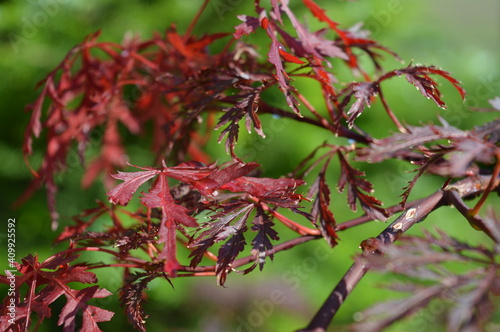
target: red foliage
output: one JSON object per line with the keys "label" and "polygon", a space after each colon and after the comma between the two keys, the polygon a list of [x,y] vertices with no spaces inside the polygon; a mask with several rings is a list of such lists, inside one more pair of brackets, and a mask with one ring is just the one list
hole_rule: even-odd
{"label": "red foliage", "polygon": [[[81,311],[83,315],[80,325],[82,331],[100,331],[96,323],[109,321],[115,313],[87,304],[92,298],[103,298],[113,294],[97,285],[81,289],[73,289],[67,284],[74,282],[85,284],[98,282],[95,275],[87,270],[91,267],[77,264],[70,267],[69,263],[76,259],[78,255],[55,255],[43,262],[39,262],[37,256],[30,255],[22,260],[22,264],[16,266],[21,276],[10,276],[15,278],[16,290],[15,300],[16,308],[15,322],[11,324],[5,317],[9,317],[9,302],[12,297],[6,297],[0,311],[2,318],[0,326],[3,331],[14,330],[18,331],[28,330],[31,316],[34,311],[38,315],[40,322],[51,317],[50,305],[64,294],[66,302],[59,315],[58,326],[63,326],[63,331],[74,331],[76,327],[77,313]],[[24,297],[19,290],[23,284],[29,288]],[[9,284],[8,276],[0,276],[0,283]]]}

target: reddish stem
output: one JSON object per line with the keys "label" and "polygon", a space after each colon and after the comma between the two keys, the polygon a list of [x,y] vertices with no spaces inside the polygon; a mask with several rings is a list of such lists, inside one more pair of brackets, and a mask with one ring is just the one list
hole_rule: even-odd
{"label": "reddish stem", "polygon": [[201,6],[193,20],[191,22],[185,34],[185,39],[187,40],[191,34],[201,15],[205,9],[207,7],[210,0],[205,0]]}

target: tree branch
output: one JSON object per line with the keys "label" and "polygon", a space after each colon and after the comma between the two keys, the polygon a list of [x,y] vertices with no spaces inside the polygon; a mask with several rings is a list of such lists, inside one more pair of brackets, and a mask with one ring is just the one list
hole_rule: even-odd
{"label": "tree branch", "polygon": [[[273,254],[281,251],[290,249],[300,244],[313,240],[321,238],[321,235],[306,235],[304,236],[298,237],[288,241],[279,244],[274,247],[273,250],[267,250],[265,255]],[[177,272],[204,272],[215,271],[215,265],[211,265],[209,266],[199,266],[194,268],[186,266],[182,266]],[[237,268],[241,266],[245,265],[256,260],[256,258],[253,254],[248,256],[244,257],[234,260],[230,267]],[[182,276],[181,274],[177,276]]]}
{"label": "tree branch", "polygon": [[[363,250],[363,255],[369,256],[379,254],[378,249],[381,246],[391,245],[404,233],[415,224],[423,220],[429,213],[443,205],[451,204],[449,197],[453,191],[463,198],[468,198],[476,196],[480,194],[490,186],[497,188],[500,182],[499,176],[491,182],[492,176],[475,176],[464,179],[441,189],[419,202],[413,207],[406,210],[376,238],[371,238],[362,242],[360,246]],[[357,260],[350,268],[334,289],[306,328],[296,331],[299,332],[324,332],[347,297],[369,269],[367,260]]]}

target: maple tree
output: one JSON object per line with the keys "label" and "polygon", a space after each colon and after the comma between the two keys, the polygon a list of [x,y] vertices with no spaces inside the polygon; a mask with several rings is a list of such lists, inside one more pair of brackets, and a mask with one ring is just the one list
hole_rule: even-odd
{"label": "maple tree", "polygon": [[[145,41],[130,36],[121,44],[99,41],[99,32],[90,35],[67,54],[60,64],[39,83],[40,95],[30,107],[32,116],[27,127],[23,149],[28,166],[34,138],[44,134],[48,144],[40,167],[30,167],[35,178],[21,200],[25,200],[42,185],[46,188],[53,229],[58,227],[56,174],[64,172],[69,151],[75,146],[84,165],[93,132],[102,131],[98,155],[86,166],[81,187],[86,188],[103,177],[109,203],[101,202],[72,219],[74,224],[65,227],[55,241],[68,243],[68,248],[40,262],[37,255],[29,255],[16,264],[19,275],[15,277],[17,314],[14,324],[9,322],[7,301],[2,304],[0,325],[3,330],[28,330],[36,313],[39,325],[52,315],[51,304],[64,294],[67,301],[58,316],[63,330],[99,330],[99,323],[112,319],[113,312],[87,303],[93,299],[109,296],[112,291],[99,287],[93,269],[123,268],[123,284],[117,292],[131,326],[145,332],[148,318],[143,306],[148,284],[159,277],[171,284],[173,277],[213,275],[222,286],[231,272],[246,274],[276,257],[278,253],[309,241],[323,239],[334,249],[342,237],[340,232],[377,220],[385,221],[399,215],[380,235],[366,239],[360,245],[362,252],[303,331],[326,331],[339,307],[368,270],[388,271],[408,277],[414,283],[393,285],[395,289],[411,293],[409,297],[371,307],[362,315],[368,319],[352,326],[360,330],[380,330],[424,307],[431,299],[451,291],[460,304],[450,308],[447,318],[450,331],[472,328],[480,329],[492,319],[500,284],[498,261],[500,222],[492,209],[482,214],[487,200],[500,187],[499,119],[465,130],[453,127],[441,118],[441,124],[407,125],[383,94],[384,82],[401,76],[440,108],[446,108],[436,78],[452,85],[463,100],[467,96],[459,81],[438,67],[412,64],[385,72],[381,63],[382,55],[398,57],[396,53],[357,30],[340,28],[313,0],[302,0],[303,5],[325,28],[311,32],[296,16],[286,0],[265,2],[255,0],[255,16],[241,15],[234,32],[194,36],[193,29],[209,1],[205,1],[186,32],[178,32],[175,25]],[[237,153],[241,119],[247,131],[266,138],[266,129],[261,118],[268,116],[286,118],[345,139],[345,144],[324,143],[312,149],[294,171],[279,178],[261,177],[258,162]],[[441,206],[455,206],[472,227],[484,233],[488,245],[475,247],[449,237],[443,230],[438,235],[408,236],[404,233]],[[358,163],[380,163],[391,159],[416,166],[416,175],[401,192],[402,203],[385,208]],[[356,124],[357,118],[379,99],[394,131],[377,140]],[[134,166],[134,156],[127,151],[122,126],[137,138],[151,134],[156,159],[153,165]],[[348,207],[355,213],[359,207],[364,215],[340,222],[335,216],[331,200],[331,181],[336,180],[338,191],[346,193]],[[408,201],[411,191],[424,173],[442,177],[441,188],[421,199]],[[232,161],[218,165],[205,150],[213,130],[220,130],[218,141],[223,142]],[[294,84],[294,79],[306,79],[317,85],[324,109],[318,109]],[[75,262],[81,252],[96,251],[108,254],[117,261],[111,264]],[[264,57],[255,45],[245,42],[246,35],[261,34],[270,41]],[[352,82],[339,82],[334,71],[338,65],[347,66],[357,78]],[[444,262],[469,262],[476,268],[461,274],[448,270]],[[288,107],[278,107],[267,100],[265,92],[279,90]],[[298,235],[282,243],[275,224],[280,223]],[[125,208],[142,185],[150,188],[140,193],[139,208]],[[182,264],[178,246],[189,249],[190,264]],[[105,215],[113,224],[96,230],[94,226]],[[364,55],[372,61],[374,74],[361,63]],[[209,47],[218,42],[224,42],[221,52],[212,52]],[[96,285],[80,289],[71,288],[71,282]],[[492,111],[500,111],[498,99],[491,100]],[[480,197],[471,209],[464,200]],[[9,275],[0,277],[0,283],[9,284]],[[122,155],[128,155],[132,163],[125,162]]]}

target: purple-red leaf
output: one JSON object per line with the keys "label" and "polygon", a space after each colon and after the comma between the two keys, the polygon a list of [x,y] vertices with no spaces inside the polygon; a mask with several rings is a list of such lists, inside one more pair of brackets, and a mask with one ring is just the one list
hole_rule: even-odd
{"label": "purple-red leaf", "polygon": [[356,100],[346,114],[350,116],[347,120],[349,127],[352,127],[355,119],[360,116],[363,111],[366,107],[370,107],[372,99],[377,95],[378,91],[378,84],[373,82],[365,82],[361,83],[353,83],[352,88]]}
{"label": "purple-red leaf", "polygon": [[336,233],[336,222],[330,207],[330,190],[325,180],[326,169],[329,163],[327,162],[318,176],[315,182],[311,187],[307,197],[317,196],[316,197],[311,211],[312,221],[319,230],[329,245],[333,247],[337,242],[338,237]]}
{"label": "purple-red leaf", "polygon": [[349,205],[353,211],[357,211],[356,202],[359,202],[363,210],[370,218],[384,221],[387,219],[388,215],[387,211],[381,207],[382,203],[373,196],[369,195],[363,192],[369,193],[373,192],[372,184],[360,177],[364,176],[364,172],[358,170],[352,167],[347,161],[340,151],[338,155],[341,167],[341,175],[338,184],[339,191],[343,191],[347,183],[347,197]]}
{"label": "purple-red leaf", "polygon": [[126,206],[129,202],[133,195],[137,190],[140,186],[150,179],[157,175],[158,171],[153,169],[149,171],[129,172],[119,172],[111,176],[116,179],[125,181],[112,189],[107,193],[110,202]]}
{"label": "purple-red leaf", "polygon": [[86,304],[91,298],[103,298],[113,294],[104,289],[99,289],[97,285],[79,290],[68,290],[65,294],[67,302],[61,311],[58,322],[59,326],[63,325],[63,331],[75,331],[76,315],[79,311],[83,311],[82,331],[101,331],[97,325],[98,322],[109,321],[113,317],[114,313],[110,311]]}
{"label": "purple-red leaf", "polygon": [[257,232],[257,234],[251,243],[253,247],[252,253],[256,259],[256,262],[258,262],[260,270],[262,270],[265,263],[265,258],[269,257],[272,261],[274,252],[273,247],[271,240],[279,240],[278,233],[272,228],[274,224],[267,214],[265,212],[260,205],[257,208],[256,216],[253,222],[252,230]]}
{"label": "purple-red leaf", "polygon": [[299,186],[304,184],[304,181],[287,178],[274,179],[268,178],[241,177],[225,184],[220,188],[234,192],[245,192],[253,196],[257,197],[264,202],[278,206],[285,207],[298,207],[298,203],[304,198],[300,195],[295,193],[295,189]]}
{"label": "purple-red leaf", "polygon": [[233,35],[235,39],[239,39],[244,35],[248,35],[254,32],[260,25],[259,19],[258,18],[245,15],[238,15],[237,18],[244,22],[235,27],[235,31]]}

